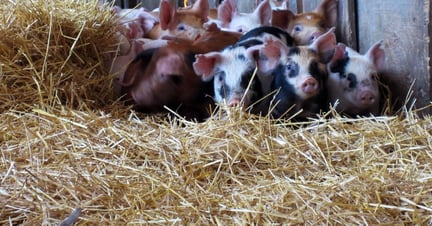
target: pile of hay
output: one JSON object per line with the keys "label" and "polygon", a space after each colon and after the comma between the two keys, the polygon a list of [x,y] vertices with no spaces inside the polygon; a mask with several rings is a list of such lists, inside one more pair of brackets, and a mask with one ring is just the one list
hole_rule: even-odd
{"label": "pile of hay", "polygon": [[419,118],[411,111],[405,111],[402,116],[348,119],[336,115],[330,119],[321,118],[301,125],[285,121],[276,121],[249,115],[237,109],[224,109],[202,124],[164,116],[151,116],[138,114],[112,99],[111,76],[104,71],[102,58],[116,49],[116,42],[113,36],[115,21],[108,9],[79,0],[36,0],[16,1],[10,0],[1,4],[1,35],[0,120],[0,225],[37,225],[58,224],[73,213],[69,223],[103,225],[148,224],[175,225],[196,224],[200,225],[265,224],[276,223],[316,225],[333,224],[347,225],[370,224],[402,225],[407,224],[427,225],[432,223],[432,117]]}

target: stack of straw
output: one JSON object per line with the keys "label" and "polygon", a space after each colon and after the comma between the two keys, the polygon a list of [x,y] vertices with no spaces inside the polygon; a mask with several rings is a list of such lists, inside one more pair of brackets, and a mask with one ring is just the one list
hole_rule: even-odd
{"label": "stack of straw", "polygon": [[144,115],[136,113],[112,98],[111,85],[112,76],[104,71],[104,58],[111,55],[117,45],[114,34],[116,20],[108,9],[86,1],[70,0],[12,0],[1,2],[1,16],[0,135],[0,225],[49,225],[53,224],[104,225],[145,224],[176,225],[196,224],[201,225],[291,224],[322,225],[353,225],[364,224],[403,225],[407,224],[424,225],[432,224],[432,117],[419,118],[413,111],[404,111],[398,116],[348,119],[335,114],[300,124],[249,115],[238,109],[223,109],[201,124],[163,115]]}

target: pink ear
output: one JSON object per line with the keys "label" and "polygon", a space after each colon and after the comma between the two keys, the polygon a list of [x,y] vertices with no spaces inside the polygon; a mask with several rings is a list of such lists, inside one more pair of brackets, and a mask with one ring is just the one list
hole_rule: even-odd
{"label": "pink ear", "polygon": [[204,22],[208,21],[208,18],[210,9],[208,0],[197,0],[194,4],[192,8],[192,12],[198,13],[200,17],[203,21]]}
{"label": "pink ear", "polygon": [[295,16],[293,12],[289,10],[272,10],[271,25],[274,26],[278,27],[285,30],[289,28],[288,27],[290,23],[294,18]]}
{"label": "pink ear", "polygon": [[168,29],[168,25],[173,21],[175,10],[170,1],[164,0],[162,0],[160,4],[159,10],[160,10],[159,14],[160,20],[160,25],[163,31]]}
{"label": "pink ear", "polygon": [[157,23],[159,21],[157,17],[155,17],[149,13],[147,12],[143,12],[138,15],[138,16],[140,23],[141,23],[145,34],[149,32]]}
{"label": "pink ear", "polygon": [[288,48],[278,39],[273,38],[269,37],[266,37],[264,43],[259,52],[258,67],[261,73],[267,74],[269,73],[276,68],[280,61],[282,57],[286,55],[288,51]]}
{"label": "pink ear", "polygon": [[324,18],[324,24],[327,28],[336,26],[337,21],[338,7],[338,1],[336,0],[323,0],[319,6],[314,10]]}
{"label": "pink ear", "polygon": [[223,22],[222,23],[223,26],[227,26],[231,21],[234,14],[238,12],[234,0],[224,0],[218,8],[218,19]]}
{"label": "pink ear", "polygon": [[258,16],[260,19],[260,24],[263,25],[270,25],[270,22],[272,14],[271,6],[270,5],[269,0],[264,0],[258,5],[254,12],[254,14],[258,15]]}
{"label": "pink ear", "polygon": [[330,62],[331,63],[337,62],[338,61],[344,58],[345,57],[345,53],[346,45],[342,43],[338,43],[335,48],[333,56]]}
{"label": "pink ear", "polygon": [[383,40],[380,40],[380,41],[376,43],[371,47],[369,49],[365,55],[366,55],[375,66],[378,69],[376,70],[381,70],[384,68],[385,54],[384,50],[381,47],[383,43]]}
{"label": "pink ear", "polygon": [[338,61],[342,60],[344,59],[346,55],[345,54],[346,45],[342,43],[338,43],[335,48],[333,56],[328,64],[331,72],[334,72],[334,67],[337,65]]}
{"label": "pink ear", "polygon": [[193,65],[194,70],[197,75],[202,76],[202,80],[205,81],[209,81],[213,78],[214,74],[214,70],[217,63],[220,61],[221,57],[219,52],[209,52],[211,53],[203,54],[197,54],[195,57],[196,59]]}
{"label": "pink ear", "polygon": [[328,63],[331,59],[334,53],[335,48],[336,44],[336,37],[334,33],[335,29],[334,27],[328,31],[324,34],[318,37],[309,47],[309,49],[311,49],[317,52],[321,63]]}

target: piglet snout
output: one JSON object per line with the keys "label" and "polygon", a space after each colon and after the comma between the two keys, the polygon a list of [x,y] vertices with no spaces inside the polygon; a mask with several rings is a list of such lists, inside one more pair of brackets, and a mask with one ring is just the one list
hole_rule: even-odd
{"label": "piglet snout", "polygon": [[301,86],[302,91],[307,94],[311,95],[317,92],[319,87],[318,82],[316,79],[312,78],[309,78],[305,80]]}
{"label": "piglet snout", "polygon": [[230,107],[234,107],[239,105],[241,100],[239,99],[241,98],[235,98],[231,99],[228,103],[229,108]]}
{"label": "piglet snout", "polygon": [[363,105],[370,105],[375,103],[376,99],[375,95],[372,92],[368,91],[364,91],[360,93],[360,103]]}

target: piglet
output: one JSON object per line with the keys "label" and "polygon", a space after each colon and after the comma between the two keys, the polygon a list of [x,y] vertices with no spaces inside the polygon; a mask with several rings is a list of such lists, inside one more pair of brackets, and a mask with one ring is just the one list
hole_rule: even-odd
{"label": "piglet", "polygon": [[383,42],[380,41],[375,44],[363,55],[357,52],[341,43],[336,47],[335,53],[331,61],[328,65],[329,75],[327,86],[330,104],[334,106],[337,112],[352,116],[360,115],[367,116],[371,114],[376,115],[380,112],[379,105],[380,100],[379,79],[378,74],[383,68],[385,57],[384,51],[381,47]]}
{"label": "piglet", "polygon": [[273,99],[269,106],[271,115],[275,118],[290,118],[295,115],[295,118],[301,120],[314,115],[319,112],[325,99],[323,99],[324,87],[324,82],[327,76],[327,73],[325,64],[330,61],[335,49],[336,39],[334,32],[334,27],[326,33],[316,39],[313,43],[308,46],[290,47],[289,48],[278,40],[270,39],[266,40],[264,46],[260,51],[260,55],[267,59],[261,64],[262,71],[271,71],[271,76],[274,77],[271,87],[274,92]]}
{"label": "piglet", "polygon": [[272,13],[271,25],[279,27],[287,31],[295,40],[297,45],[308,45],[312,43],[315,39],[324,33],[330,28],[335,26],[337,21],[337,0],[323,0],[319,6],[312,12],[307,12],[296,14],[289,10],[273,10]]}
{"label": "piglet", "polygon": [[195,74],[192,64],[195,58],[195,54],[221,50],[226,46],[234,43],[239,39],[239,34],[220,31],[211,29],[203,34],[204,35],[194,41],[182,39],[175,39],[168,41],[167,45],[142,51],[136,57],[128,66],[121,83],[121,93],[124,94],[126,99],[130,99],[137,110],[148,113],[166,112],[165,106],[189,119],[203,120],[210,115],[210,106],[214,103],[211,97],[213,91],[211,82],[203,82],[200,77]]}
{"label": "piglet", "polygon": [[159,23],[159,20],[156,15],[153,14],[142,7],[134,9],[122,9],[116,6],[113,9],[113,10],[119,18],[117,30],[123,35],[129,39],[129,40],[138,38],[142,38],[151,30],[152,30],[155,25]]}
{"label": "piglet", "polygon": [[151,39],[160,39],[168,36],[171,37],[177,37],[186,39],[195,40],[205,31],[203,24],[208,21],[209,9],[209,5],[208,0],[197,0],[191,7],[185,8],[179,8],[176,10],[174,5],[168,0],[161,0],[159,10],[159,17],[160,23],[156,24],[145,36]]}
{"label": "piglet", "polygon": [[233,31],[240,32],[244,33],[254,28],[261,26],[270,25],[271,14],[271,10],[269,0],[265,0],[260,3],[252,13],[241,13],[237,8],[235,0],[224,0],[218,8],[218,19],[220,23],[221,28],[229,31]]}
{"label": "piglet", "polygon": [[[293,45],[293,40],[289,34],[278,28],[265,26],[253,29],[241,37],[239,42],[226,48],[221,51],[217,51],[196,55],[196,59],[193,65],[195,72],[202,77],[203,81],[213,81],[214,87],[214,98],[217,103],[225,103],[229,106],[241,105],[246,109],[255,104],[262,98],[263,94],[270,86],[270,81],[267,80],[268,77],[263,77],[261,71],[257,68],[257,64],[260,59],[257,54],[263,43],[263,39],[268,36],[274,37],[282,42],[286,45]],[[257,113],[255,109],[250,109],[252,113]]]}

